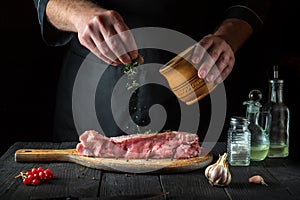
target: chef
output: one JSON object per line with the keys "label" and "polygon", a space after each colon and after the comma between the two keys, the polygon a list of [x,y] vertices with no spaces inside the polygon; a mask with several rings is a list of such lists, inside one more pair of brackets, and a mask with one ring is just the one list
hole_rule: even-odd
{"label": "chef", "polygon": [[[67,46],[57,90],[57,98],[55,115],[54,136],[54,141],[78,141],[78,136],[86,129],[97,129],[107,136],[115,136],[140,132],[141,128],[146,127],[154,121],[160,124],[153,127],[151,131],[178,130],[181,122],[182,106],[174,94],[157,79],[158,84],[147,80],[159,76],[157,64],[167,63],[177,52],[186,48],[194,41],[196,45],[194,49],[191,61],[198,68],[198,76],[208,82],[213,81],[220,84],[228,77],[235,65],[235,55],[249,38],[260,31],[264,23],[269,6],[269,2],[265,0],[237,1],[225,1],[221,0],[199,1],[187,0],[183,1],[159,0],[104,0],[93,1],[89,0],[34,0],[43,39],[48,46]],[[83,109],[78,111],[77,97],[84,98],[85,93],[77,91],[88,91],[90,84],[94,95],[86,96],[86,102],[92,102],[98,124],[92,123],[89,117],[90,111]],[[201,117],[201,121],[197,123],[197,133],[206,133],[209,117]],[[205,99],[199,103],[201,116],[210,114],[209,99]],[[116,98],[116,94],[124,94],[116,92],[116,86],[121,86],[132,92],[129,98],[120,95]],[[155,105],[161,105],[155,110],[165,110],[160,112],[163,120],[151,117],[151,109]],[[159,38],[165,46],[172,42],[173,53],[169,47],[160,47]],[[87,65],[97,66],[100,71],[94,68],[84,71]],[[118,83],[125,76],[127,83],[123,84]],[[205,61],[205,52],[210,55],[209,61]],[[121,106],[119,101],[113,99],[125,100]],[[137,63],[136,69],[132,69],[133,63]],[[175,37],[174,41],[165,41]],[[84,79],[82,73],[87,74]],[[85,89],[78,89],[83,85]],[[151,32],[148,37],[144,36]],[[182,41],[178,35],[183,37]],[[95,79],[94,74],[98,74]],[[129,75],[134,75],[132,79]]]}

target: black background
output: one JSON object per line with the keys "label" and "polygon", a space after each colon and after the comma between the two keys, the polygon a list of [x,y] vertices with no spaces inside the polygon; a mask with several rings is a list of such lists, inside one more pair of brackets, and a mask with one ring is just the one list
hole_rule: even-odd
{"label": "black background", "polygon": [[[41,37],[36,12],[33,1],[18,1],[18,3],[5,1],[1,7],[1,65],[0,88],[1,96],[0,103],[1,121],[0,131],[2,138],[0,145],[0,155],[6,151],[15,141],[51,141],[56,88],[64,47],[52,47],[46,46]],[[300,110],[298,93],[300,89],[300,60],[299,39],[300,33],[298,29],[300,16],[299,10],[293,0],[277,2],[263,31],[257,36],[251,39],[245,46],[249,50],[242,50],[238,53],[237,64],[229,78],[225,81],[226,93],[228,97],[228,114],[224,127],[224,132],[220,140],[225,140],[228,126],[228,118],[232,115],[245,115],[245,108],[242,104],[251,89],[257,88],[263,92],[263,102],[266,101],[268,89],[268,81],[270,77],[273,64],[279,64],[280,78],[285,79],[284,94],[284,99],[291,112],[290,135],[291,156],[296,158],[297,144],[300,127],[299,119]]]}

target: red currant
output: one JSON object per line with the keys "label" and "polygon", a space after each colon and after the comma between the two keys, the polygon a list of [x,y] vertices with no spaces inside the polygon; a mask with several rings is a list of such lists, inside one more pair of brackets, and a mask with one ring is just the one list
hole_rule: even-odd
{"label": "red currant", "polygon": [[31,171],[32,173],[36,173],[37,172],[37,168],[32,168]]}
{"label": "red currant", "polygon": [[29,178],[25,178],[24,177],[23,182],[25,185],[30,185],[31,184],[31,180]]}
{"label": "red currant", "polygon": [[42,180],[45,180],[46,178],[46,176],[44,172],[42,171],[40,171],[38,175],[40,176],[38,177]]}
{"label": "red currant", "polygon": [[37,170],[39,172],[43,172],[44,170],[44,168],[42,167],[38,167]]}
{"label": "red currant", "polygon": [[29,170],[28,170],[25,175],[28,176],[32,174],[33,173]]}
{"label": "red currant", "polygon": [[50,179],[54,178],[54,174],[53,173],[50,169],[46,169],[45,171],[44,169],[45,176],[46,174],[46,179]]}
{"label": "red currant", "polygon": [[41,184],[43,181],[53,179],[54,177],[54,173],[48,168],[49,169],[44,169],[44,168],[40,166],[41,167],[35,168],[35,167],[30,170],[25,170],[21,172],[20,173],[16,178],[18,177],[22,177],[23,181],[23,184],[28,185],[33,185],[35,186]]}
{"label": "red currant", "polygon": [[31,180],[35,179],[34,178],[33,174],[31,174],[26,177],[26,178],[31,181]]}
{"label": "red currant", "polygon": [[38,179],[39,177],[38,172],[37,172],[33,174],[33,178]]}
{"label": "red currant", "polygon": [[40,180],[38,179],[33,179],[31,183],[31,184],[35,186],[35,185],[39,185],[40,184]]}

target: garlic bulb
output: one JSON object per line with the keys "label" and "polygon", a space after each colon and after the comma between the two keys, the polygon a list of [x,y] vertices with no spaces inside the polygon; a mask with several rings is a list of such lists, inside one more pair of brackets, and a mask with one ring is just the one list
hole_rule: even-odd
{"label": "garlic bulb", "polygon": [[219,158],[216,163],[213,164],[208,166],[205,170],[205,175],[211,185],[216,186],[224,186],[229,185],[229,184],[231,181],[231,174],[228,167],[227,158],[227,153],[225,153],[221,156],[219,156]]}

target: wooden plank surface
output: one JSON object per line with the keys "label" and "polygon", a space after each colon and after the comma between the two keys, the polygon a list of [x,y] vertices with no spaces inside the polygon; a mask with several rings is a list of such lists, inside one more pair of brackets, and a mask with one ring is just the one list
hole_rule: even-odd
{"label": "wooden plank surface", "polygon": [[[288,158],[282,159],[270,159],[260,162],[251,162],[250,167],[230,167],[232,177],[232,181],[228,187],[214,187],[210,185],[204,175],[204,168],[189,172],[170,174],[163,173],[155,174],[142,174],[109,172],[90,168],[76,164],[67,162],[53,163],[44,162],[30,163],[18,163],[14,161],[14,153],[17,149],[24,148],[42,148],[46,149],[50,148],[59,149],[74,148],[75,143],[26,143],[20,142],[13,145],[0,159],[0,199],[16,199],[20,200],[27,199],[76,199],[95,200],[99,199],[106,200],[114,200],[137,199],[129,195],[140,195],[144,194],[148,195],[159,194],[162,192],[167,192],[167,196],[161,196],[150,199],[179,199],[196,199],[230,199],[234,200],[247,199],[281,199],[288,200],[299,199],[300,193],[300,168],[299,161]],[[37,186],[26,186],[22,184],[21,179],[15,177],[22,170],[40,166],[51,169],[55,173],[56,178],[48,182]],[[249,177],[257,174],[262,175],[269,186],[259,185],[247,182]],[[214,159],[212,162],[216,161],[218,154],[222,154],[226,148],[224,143],[219,143],[213,150]]]}
{"label": "wooden plank surface", "polygon": [[182,174],[172,175],[173,174],[167,175],[161,175],[161,182],[163,187],[165,191],[168,191],[170,196],[172,196],[172,199],[177,200],[187,199],[191,200],[208,199],[224,199],[224,200],[228,199],[226,194],[223,188],[219,187],[214,187],[210,185],[204,175],[204,170],[198,170],[196,171]]}
{"label": "wooden plank surface", "polygon": [[[257,198],[267,197],[269,199],[292,199],[292,197],[285,187],[278,182],[270,172],[263,168],[261,164],[256,167],[254,163],[249,167],[231,167],[230,169],[232,176],[232,181],[229,187],[225,188],[231,200],[232,199],[243,199],[247,200],[247,199],[251,200]],[[259,184],[249,183],[248,180],[252,175],[259,175],[263,177],[268,186],[263,185]]]}
{"label": "wooden plank surface", "polygon": [[[100,192],[102,198],[113,197],[118,197],[119,200],[122,196],[124,197],[132,195],[156,194],[163,192],[160,184],[159,175],[150,174],[152,175],[146,174],[132,174],[108,173],[104,173],[102,178]],[[154,199],[165,199],[164,196],[160,196]]]}
{"label": "wooden plank surface", "polygon": [[[179,200],[186,199],[193,200],[206,199],[210,200],[219,199],[225,200],[229,198],[226,193],[222,187],[214,187],[209,184],[204,174],[205,168],[194,171],[175,175],[169,174],[165,174],[161,175],[161,184],[165,191],[168,191],[170,195],[172,200]],[[224,153],[224,151],[226,148],[225,143],[219,143],[212,151],[213,156],[213,160],[211,164],[215,163],[217,160],[219,155]]]}
{"label": "wooden plank surface", "polygon": [[267,171],[272,174],[273,178],[277,180],[278,184],[277,186],[282,187],[284,187],[287,192],[292,196],[297,198],[300,199],[300,164],[299,160],[291,160],[287,158],[285,159],[268,159],[264,166]]}

